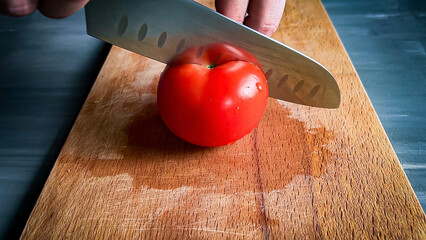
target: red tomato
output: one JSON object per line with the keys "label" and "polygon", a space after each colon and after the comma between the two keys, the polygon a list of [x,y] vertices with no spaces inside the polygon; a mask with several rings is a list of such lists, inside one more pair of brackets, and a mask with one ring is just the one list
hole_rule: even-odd
{"label": "red tomato", "polygon": [[[229,45],[214,44],[203,48],[202,57],[197,49],[189,49],[175,59],[180,59],[168,65],[162,74],[158,85],[157,100],[159,113],[166,126],[177,136],[190,143],[202,146],[219,146],[229,144],[241,138],[252,131],[258,124],[265,110],[269,93],[266,79],[257,62],[252,63],[244,60],[255,58]],[[229,57],[231,52],[235,57]],[[196,62],[195,59],[203,59]]]}

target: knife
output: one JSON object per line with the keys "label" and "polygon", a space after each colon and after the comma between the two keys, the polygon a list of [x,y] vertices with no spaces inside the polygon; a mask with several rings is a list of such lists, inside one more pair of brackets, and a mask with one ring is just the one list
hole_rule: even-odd
{"label": "knife", "polygon": [[110,43],[142,55],[167,64],[178,53],[187,48],[217,43],[223,43],[237,46],[255,56],[263,68],[268,81],[270,97],[303,105],[326,108],[338,108],[340,104],[340,91],[335,79],[327,69],[311,58],[277,41],[228,18],[206,7],[191,0],[91,0],[85,7],[87,30],[88,34]]}

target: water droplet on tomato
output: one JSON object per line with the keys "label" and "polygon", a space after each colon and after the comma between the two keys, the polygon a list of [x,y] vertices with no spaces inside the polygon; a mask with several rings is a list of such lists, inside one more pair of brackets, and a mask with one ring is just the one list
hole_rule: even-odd
{"label": "water droplet on tomato", "polygon": [[263,91],[262,90],[262,87],[260,83],[256,83],[256,86],[259,92]]}
{"label": "water droplet on tomato", "polygon": [[234,113],[235,114],[237,114],[239,111],[239,107],[236,107]]}

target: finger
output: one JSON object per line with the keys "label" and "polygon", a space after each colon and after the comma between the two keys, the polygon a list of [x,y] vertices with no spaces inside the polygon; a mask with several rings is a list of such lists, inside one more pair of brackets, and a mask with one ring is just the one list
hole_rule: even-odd
{"label": "finger", "polygon": [[38,1],[39,0],[0,0],[0,14],[12,16],[17,17],[29,15],[37,9]]}
{"label": "finger", "polygon": [[271,36],[277,29],[281,19],[284,10],[285,4],[285,0],[251,0],[248,7],[247,11],[248,15],[245,19],[244,24],[266,35]]}
{"label": "finger", "polygon": [[250,0],[216,0],[215,3],[216,10],[220,13],[238,22],[242,23],[244,20],[246,14],[249,1]]}
{"label": "finger", "polygon": [[89,0],[40,0],[39,6],[38,8],[41,13],[46,16],[50,18],[54,18],[58,19],[60,18],[64,18],[71,15],[76,12],[84,6]]}

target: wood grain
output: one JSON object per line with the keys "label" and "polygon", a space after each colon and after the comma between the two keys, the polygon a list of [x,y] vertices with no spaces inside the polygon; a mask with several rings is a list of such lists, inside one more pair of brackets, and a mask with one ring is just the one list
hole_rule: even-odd
{"label": "wood grain", "polygon": [[[278,31],[273,37],[315,58],[330,70],[337,80],[342,93],[341,107],[335,110],[317,109],[269,99],[267,110],[258,127],[235,144],[217,148],[203,148],[190,145],[173,136],[162,123],[156,111],[156,84],[165,65],[118,48],[113,47],[52,171],[22,235],[22,239],[117,239],[161,238],[168,239],[230,238],[245,239],[291,238],[326,239],[369,238],[426,238],[426,225],[425,216],[359,79],[320,1],[301,1],[289,0],[286,6],[285,15]],[[212,7],[211,0],[202,2]]]}

